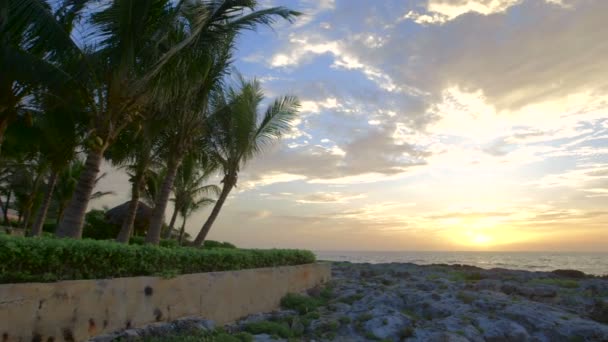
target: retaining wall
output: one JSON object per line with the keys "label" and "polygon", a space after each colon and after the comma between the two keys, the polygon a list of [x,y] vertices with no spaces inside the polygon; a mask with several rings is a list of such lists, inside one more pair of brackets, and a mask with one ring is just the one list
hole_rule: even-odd
{"label": "retaining wall", "polygon": [[289,292],[299,292],[328,281],[331,276],[330,264],[312,264],[222,272],[203,273],[183,275],[168,279],[157,277],[137,277],[95,280],[81,280],[46,283],[0,284],[0,342],[23,341],[55,342],[64,341],[83,341],[90,337],[130,327],[137,327],[160,321],[169,321],[186,316],[198,316],[212,320],[221,325],[254,313],[271,311],[278,308],[281,298]]}

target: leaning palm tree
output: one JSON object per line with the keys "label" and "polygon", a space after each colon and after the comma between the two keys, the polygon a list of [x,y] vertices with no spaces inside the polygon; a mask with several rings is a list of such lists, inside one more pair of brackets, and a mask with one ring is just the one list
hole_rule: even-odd
{"label": "leaning palm tree", "polygon": [[185,236],[185,228],[187,220],[191,215],[198,210],[214,203],[216,201],[210,198],[202,197],[204,198],[193,199],[195,198],[189,198],[179,210],[179,214],[182,219],[182,223],[179,232],[178,240],[180,245],[182,244]]}
{"label": "leaning palm tree", "polygon": [[[154,98],[167,101],[159,104],[160,112],[171,112],[166,146],[168,150],[167,173],[159,190],[146,239],[146,243],[159,244],[165,212],[176,175],[183,158],[190,150],[197,139],[205,133],[204,126],[209,95],[221,82],[231,64],[235,40],[241,30],[255,28],[257,24],[271,25],[277,16],[292,21],[299,13],[280,7],[256,11],[257,1],[242,1],[211,1],[206,3],[206,10],[211,14],[208,20],[208,34],[190,45],[190,49],[173,60],[175,68],[167,68],[159,74],[159,87],[155,88]],[[185,25],[178,27],[173,34],[180,40],[187,40],[192,34],[190,27],[197,21],[197,16],[185,15]],[[248,15],[240,10],[248,8]]]}
{"label": "leaning palm tree", "polygon": [[48,169],[48,175],[46,187],[42,202],[37,212],[35,221],[30,233],[31,236],[38,236],[42,233],[42,229],[53,198],[53,194],[60,172],[67,167],[74,158],[84,132],[82,130],[82,122],[84,118],[82,109],[76,98],[67,103],[62,99],[70,99],[70,95],[59,99],[52,94],[41,93],[39,104],[42,113],[34,126],[38,136],[38,148]]}
{"label": "leaning palm tree", "polygon": [[202,227],[194,242],[195,246],[201,246],[210,230],[230,192],[237,184],[238,173],[245,163],[261,152],[264,146],[278,139],[282,134],[290,129],[292,121],[297,114],[299,106],[298,98],[291,96],[286,96],[276,99],[266,110],[263,115],[257,111],[264,98],[260,83],[256,80],[248,81],[239,76],[237,87],[228,86],[225,90],[215,93],[211,101],[211,105],[213,114],[208,121],[210,134],[210,144],[213,148],[213,156],[219,163],[224,175],[222,182],[222,191],[209,217]]}
{"label": "leaning palm tree", "polygon": [[154,157],[159,141],[159,136],[163,128],[163,121],[159,120],[159,116],[152,116],[145,120],[140,120],[122,133],[119,137],[116,142],[109,150],[107,154],[108,159],[115,165],[120,166],[128,170],[132,186],[131,197],[124,220],[121,224],[121,228],[116,239],[118,242],[127,243],[132,234],[135,221],[138,211],[139,203],[146,185],[147,178],[150,174],[151,168],[156,161]]}
{"label": "leaning palm tree", "polygon": [[[56,182],[52,196],[52,204],[56,209],[55,217],[58,225],[63,215],[66,207],[71,199],[85,166],[82,160],[77,158],[72,161],[58,173]],[[89,199],[92,200],[115,194],[111,191],[97,191],[92,193]],[[95,185],[108,174],[107,173],[103,173],[95,179]]]}
{"label": "leaning palm tree", "polygon": [[[94,36],[90,41],[95,42],[90,60],[97,72],[90,78],[93,85],[90,92],[91,122],[90,139],[91,145],[87,152],[85,167],[74,194],[57,231],[59,237],[81,238],[84,217],[104,153],[130,121],[142,114],[141,110],[153,100],[165,99],[177,105],[174,96],[157,85],[162,84],[166,75],[185,63],[199,63],[196,59],[188,59],[193,50],[202,51],[195,46],[205,46],[207,51],[212,49],[217,42],[244,29],[252,29],[258,24],[271,24],[277,16],[291,20],[297,13],[282,7],[271,8],[257,11],[257,0],[186,0],[182,1],[160,0],[114,1],[92,14],[89,22],[94,26],[89,30]],[[160,224],[151,224],[150,229],[153,233],[147,237],[148,242],[157,243],[160,232]],[[167,201],[164,185],[161,191],[159,205]],[[188,35],[179,35],[180,31],[188,31]],[[174,78],[169,78],[176,82],[185,82]]]}
{"label": "leaning palm tree", "polygon": [[220,190],[219,186],[207,184],[208,179],[215,171],[218,165],[214,163],[208,158],[202,158],[194,154],[190,154],[183,161],[178,171],[173,190],[174,196],[172,200],[174,204],[174,210],[166,233],[165,238],[170,238],[178,215],[179,214],[185,219],[193,211],[203,206],[215,202],[211,198],[203,197],[212,194],[216,196],[219,195]]}

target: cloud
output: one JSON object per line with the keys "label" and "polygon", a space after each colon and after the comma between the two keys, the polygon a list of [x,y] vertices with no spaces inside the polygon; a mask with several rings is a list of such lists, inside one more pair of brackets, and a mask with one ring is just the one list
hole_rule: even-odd
{"label": "cloud", "polygon": [[[419,24],[443,24],[459,17],[465,14],[472,13],[485,16],[490,15],[503,13],[513,6],[521,4],[524,0],[429,0],[426,7],[426,13],[420,13],[413,10],[408,11],[401,19],[404,20],[411,20]],[[567,7],[562,0],[545,0],[547,3]]]}
{"label": "cloud", "polygon": [[353,200],[365,198],[366,196],[363,194],[346,194],[338,192],[319,192],[303,196],[295,201],[299,203],[310,204],[315,204],[338,203],[347,203]]}

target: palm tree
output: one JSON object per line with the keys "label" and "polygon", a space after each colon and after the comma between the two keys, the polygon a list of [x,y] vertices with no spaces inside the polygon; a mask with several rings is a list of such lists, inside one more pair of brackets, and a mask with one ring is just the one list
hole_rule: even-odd
{"label": "palm tree", "polygon": [[185,234],[185,230],[186,222],[189,216],[196,211],[211,204],[215,203],[214,199],[204,197],[194,200],[196,199],[191,198],[180,208],[179,213],[182,218],[182,224],[180,229],[179,234],[178,240],[180,245],[182,245]]}
{"label": "palm tree", "polygon": [[210,230],[230,192],[236,185],[239,172],[246,162],[261,152],[264,146],[276,140],[291,127],[291,123],[297,114],[299,106],[298,98],[291,96],[286,96],[278,98],[268,107],[263,115],[257,111],[264,98],[260,83],[256,80],[248,81],[239,76],[237,87],[228,86],[225,90],[215,93],[210,102],[213,114],[208,121],[210,134],[210,144],[213,148],[213,156],[219,163],[224,175],[222,182],[222,191],[209,217],[202,227],[194,242],[195,246],[201,246]]}
{"label": "palm tree", "polygon": [[[166,73],[160,73],[159,79],[163,81],[157,89],[167,101],[161,104],[162,112],[172,111],[167,146],[169,157],[167,161],[167,173],[156,200],[146,239],[146,243],[159,244],[165,212],[176,175],[183,158],[189,151],[198,137],[205,133],[204,128],[208,98],[213,89],[219,86],[231,63],[231,55],[237,34],[244,29],[252,29],[258,24],[272,24],[277,16],[291,21],[299,13],[280,7],[256,11],[257,1],[242,1],[212,1],[207,3],[205,10],[211,14],[207,20],[205,30],[210,30],[190,46],[190,50],[174,60],[176,67],[172,69],[168,68]],[[186,41],[191,34],[190,24],[178,28],[174,34]],[[191,23],[196,17],[192,16],[185,16],[186,22]],[[243,8],[251,11],[243,16]]]}
{"label": "palm tree", "polygon": [[[80,159],[77,158],[72,160],[69,165],[61,170],[58,174],[56,184],[53,193],[53,199],[52,197],[53,206],[57,209],[56,216],[57,225],[60,222],[66,207],[71,199],[81,174],[84,169],[84,162]],[[114,194],[110,191],[98,191],[90,195],[92,200],[101,198],[105,196]],[[104,173],[96,178],[95,183],[96,184],[108,174]]]}
{"label": "palm tree", "polygon": [[172,200],[174,204],[174,210],[165,237],[166,239],[170,238],[177,218],[178,212],[184,219],[197,209],[214,202],[212,199],[205,197],[200,198],[201,196],[210,194],[219,195],[220,190],[218,186],[214,185],[207,185],[206,183],[209,178],[216,169],[217,165],[207,158],[202,158],[193,154],[191,154],[185,158],[178,171],[173,190],[174,196]]}
{"label": "palm tree", "polygon": [[65,1],[71,6],[61,6],[58,11],[52,12],[52,6],[45,0],[12,0],[0,2],[0,137],[0,149],[1,149],[6,129],[29,105],[28,97],[42,87],[51,92],[57,89],[64,89],[66,85],[71,84],[73,79],[71,74],[62,69],[62,65],[56,63],[59,55],[65,60],[69,56],[74,56],[79,50],[75,43],[70,39],[71,22],[84,8],[84,1]]}
{"label": "palm tree", "polygon": [[128,243],[131,236],[141,197],[146,185],[147,178],[150,174],[150,167],[157,162],[153,156],[158,149],[159,137],[162,131],[164,123],[159,115],[152,115],[147,119],[136,122],[121,134],[114,145],[109,150],[107,156],[114,165],[121,165],[128,170],[132,186],[131,197],[127,212],[116,240],[123,243]]}
{"label": "palm tree", "polygon": [[35,126],[39,139],[39,149],[45,164],[48,166],[49,172],[46,187],[41,206],[39,207],[34,224],[30,233],[31,236],[38,236],[42,233],[42,229],[53,198],[53,194],[59,175],[63,169],[67,168],[70,162],[74,159],[77,148],[83,135],[81,124],[83,119],[82,113],[76,101],[69,103],[60,102],[59,104],[55,103],[56,96],[45,95],[40,106],[44,112],[37,121]]}
{"label": "palm tree", "polygon": [[[182,1],[158,0],[114,1],[91,16],[93,40],[99,48],[95,49],[88,60],[95,71],[88,82],[94,84],[90,92],[90,147],[87,152],[85,168],[57,231],[59,237],[81,238],[84,216],[104,152],[112,144],[119,134],[135,117],[145,114],[141,112],[152,100],[159,101],[164,99],[177,105],[174,94],[166,91],[166,78],[175,82],[185,82],[176,78],[171,78],[172,71],[184,64],[195,64],[200,61],[190,59],[193,51],[208,51],[227,36],[259,24],[271,24],[276,16],[292,19],[297,13],[282,7],[271,8],[255,12],[257,1],[253,0],[188,0]],[[157,243],[161,224],[150,226],[153,235],[147,234],[149,242]],[[168,195],[164,184],[159,195],[160,204],[167,201]],[[173,173],[168,171],[167,184],[172,182]],[[179,165],[169,165],[171,172]],[[203,50],[197,47],[205,46]],[[189,33],[184,35],[179,32]]]}

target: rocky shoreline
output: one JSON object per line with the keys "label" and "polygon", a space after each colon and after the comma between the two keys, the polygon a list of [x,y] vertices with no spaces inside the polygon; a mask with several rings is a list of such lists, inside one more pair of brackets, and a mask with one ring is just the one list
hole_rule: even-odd
{"label": "rocky shoreline", "polygon": [[[191,320],[180,326],[199,327],[202,335],[181,331],[179,336],[163,338],[149,329],[130,336],[134,339],[143,336],[159,336],[148,341],[183,341],[185,336],[206,336],[187,340],[251,341],[498,341],[608,341],[608,279],[586,275],[578,271],[565,270],[550,272],[535,272],[500,269],[488,270],[462,265],[368,264],[342,263],[333,263],[333,281],[324,288],[311,289],[306,295],[294,295],[284,299],[281,311],[254,315],[218,330],[210,322]],[[166,329],[173,323],[163,323]]]}

